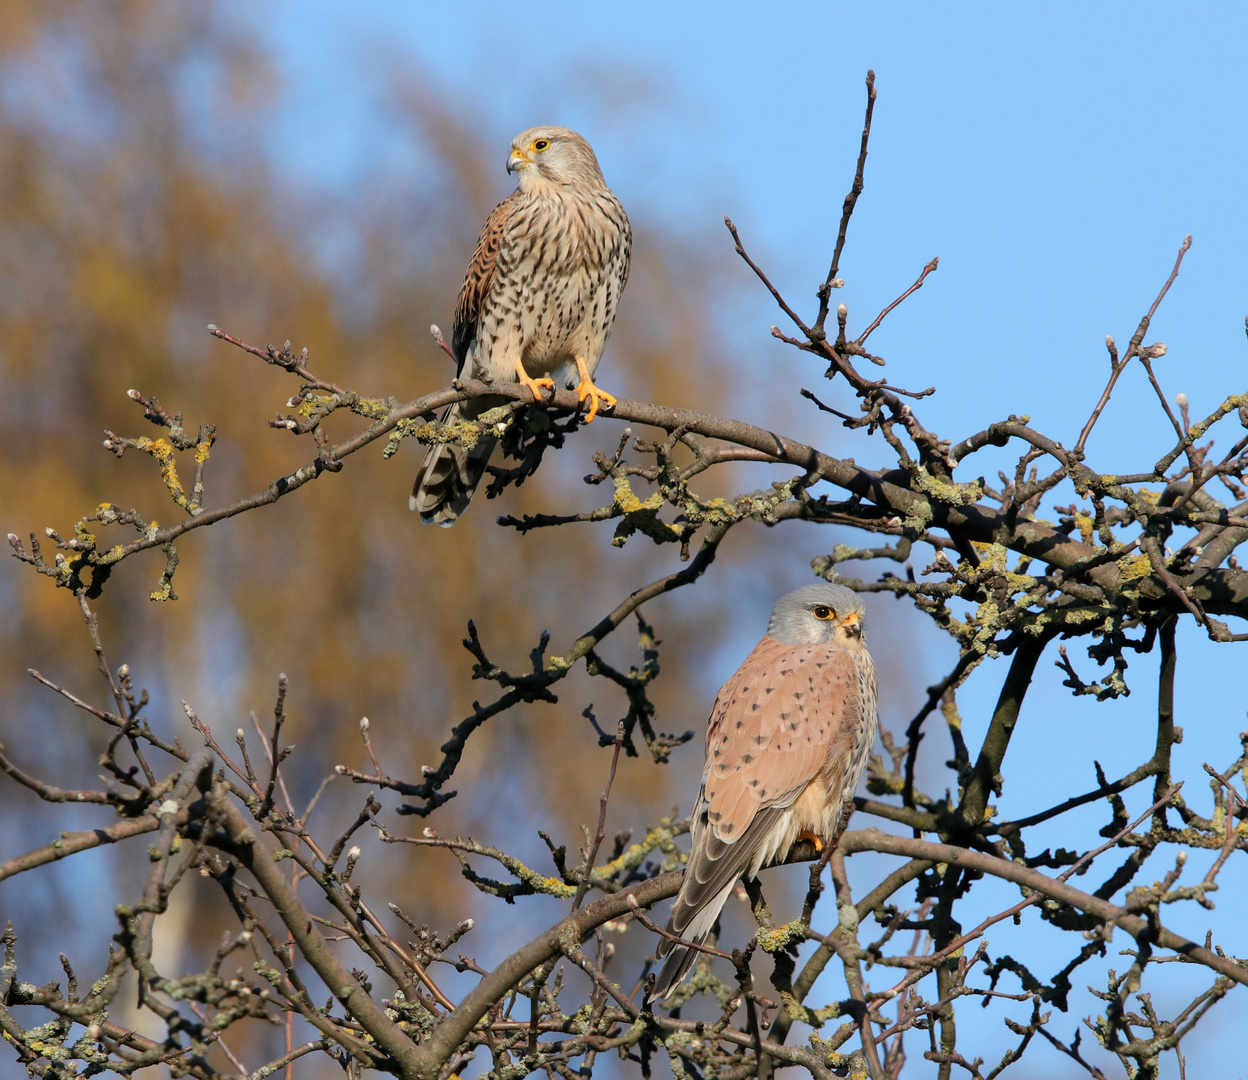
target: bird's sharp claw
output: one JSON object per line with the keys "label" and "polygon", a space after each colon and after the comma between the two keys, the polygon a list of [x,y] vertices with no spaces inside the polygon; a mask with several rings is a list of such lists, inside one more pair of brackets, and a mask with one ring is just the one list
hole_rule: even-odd
{"label": "bird's sharp claw", "polygon": [[578,402],[584,402],[587,397],[589,401],[588,413],[586,423],[592,422],[601,407],[613,408],[617,403],[617,399],[609,393],[602,390],[595,385],[583,361],[578,358],[577,365],[580,381],[577,386]]}

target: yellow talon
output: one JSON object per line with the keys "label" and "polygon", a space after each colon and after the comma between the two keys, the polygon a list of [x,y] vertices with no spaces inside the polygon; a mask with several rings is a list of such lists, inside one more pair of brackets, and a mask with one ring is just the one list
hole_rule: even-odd
{"label": "yellow talon", "polygon": [[812,832],[808,830],[802,830],[796,838],[794,843],[800,843],[804,841],[809,841],[813,843],[817,851],[822,853],[823,849],[823,843],[821,839]]}
{"label": "yellow talon", "polygon": [[518,381],[529,388],[533,395],[536,402],[542,399],[541,391],[543,387],[554,389],[554,381],[550,378],[532,379],[524,369],[522,364],[517,363],[516,370]]}
{"label": "yellow talon", "polygon": [[602,405],[612,409],[616,404],[618,400],[608,392],[603,391],[594,384],[583,359],[578,357],[576,362],[580,380],[577,387],[578,402],[584,402],[588,396],[590,402],[586,423],[591,423]]}

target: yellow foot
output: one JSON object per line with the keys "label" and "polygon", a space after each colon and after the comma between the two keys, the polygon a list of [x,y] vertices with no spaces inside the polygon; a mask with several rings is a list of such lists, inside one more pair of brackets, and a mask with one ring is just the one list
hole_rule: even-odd
{"label": "yellow foot", "polygon": [[541,388],[547,388],[554,389],[554,383],[552,379],[548,378],[534,379],[530,377],[520,364],[516,364],[516,372],[518,381],[529,388],[537,402],[542,399]]}
{"label": "yellow foot", "polygon": [[609,393],[603,391],[594,384],[583,360],[578,357],[577,364],[580,381],[577,387],[578,402],[583,402],[589,397],[589,408],[586,423],[592,422],[602,405],[612,409],[617,404],[617,399]]}
{"label": "yellow foot", "polygon": [[822,853],[824,845],[821,839],[812,832],[808,830],[802,830],[795,840],[795,844],[804,841],[809,841],[813,843],[817,851]]}

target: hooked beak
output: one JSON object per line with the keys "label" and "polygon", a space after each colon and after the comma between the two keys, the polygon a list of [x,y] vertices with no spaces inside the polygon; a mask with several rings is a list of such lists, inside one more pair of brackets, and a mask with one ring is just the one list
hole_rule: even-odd
{"label": "hooked beak", "polygon": [[842,626],[847,635],[853,638],[861,638],[862,634],[862,627],[860,621],[860,615],[856,612],[852,612],[845,617],[842,623]]}
{"label": "hooked beak", "polygon": [[526,152],[522,150],[513,149],[508,157],[507,166],[508,173],[518,172],[532,163]]}

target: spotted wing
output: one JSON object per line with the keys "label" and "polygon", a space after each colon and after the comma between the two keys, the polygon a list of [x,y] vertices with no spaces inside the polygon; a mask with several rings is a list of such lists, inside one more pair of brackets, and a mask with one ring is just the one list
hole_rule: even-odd
{"label": "spotted wing", "polygon": [[464,376],[464,363],[476,335],[482,309],[487,300],[494,280],[500,249],[504,241],[511,212],[520,194],[518,190],[498,204],[483,227],[457,300],[452,335],[452,348],[459,364],[459,375]]}
{"label": "spotted wing", "polygon": [[787,808],[823,770],[832,744],[840,733],[854,730],[858,723],[858,673],[850,653],[827,645],[793,646],[765,637],[720,691],[707,727],[707,762],[703,782],[710,837],[725,849],[739,843],[760,811],[770,807]]}
{"label": "spotted wing", "polygon": [[[857,671],[852,657],[843,649],[827,646],[791,646],[766,636],[719,692],[707,730],[707,762],[693,826],[693,844],[682,884],[668,924],[675,935],[700,942],[708,935],[734,882],[743,874],[755,874],[762,864],[779,854],[784,813],[813,782],[832,771],[830,757],[848,748],[845,736],[858,728],[860,708]],[[677,946],[656,982],[655,997],[661,997],[680,982],[695,956]],[[663,942],[658,955],[668,953],[672,943]]]}
{"label": "spotted wing", "polygon": [[692,852],[682,893],[685,903],[695,908],[754,864],[775,820],[823,770],[836,735],[857,725],[857,673],[851,657],[845,650],[823,646],[790,646],[766,636],[719,693],[707,728],[707,766],[703,782],[706,823],[698,849]]}

